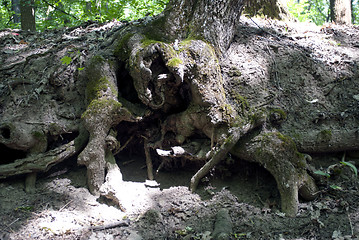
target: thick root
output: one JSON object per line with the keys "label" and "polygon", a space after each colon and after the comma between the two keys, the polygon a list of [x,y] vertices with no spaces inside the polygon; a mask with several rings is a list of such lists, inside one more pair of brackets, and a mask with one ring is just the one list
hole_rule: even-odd
{"label": "thick root", "polygon": [[304,155],[298,152],[294,143],[289,137],[284,136],[280,133],[276,131],[263,131],[255,136],[251,136],[240,142],[232,149],[231,153],[245,160],[250,161],[257,162],[264,166],[275,178],[281,197],[282,211],[288,216],[292,217],[296,216],[298,209],[298,191],[305,199],[312,200],[317,192],[317,188],[313,180],[306,171],[307,167]]}

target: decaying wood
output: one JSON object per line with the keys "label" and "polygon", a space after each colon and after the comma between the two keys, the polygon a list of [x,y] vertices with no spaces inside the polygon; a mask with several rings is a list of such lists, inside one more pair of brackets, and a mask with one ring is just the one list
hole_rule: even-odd
{"label": "decaying wood", "polygon": [[23,159],[19,159],[12,163],[7,164],[3,165],[0,165],[0,179],[9,177],[10,176],[38,172],[44,172],[48,171],[51,167],[76,154],[79,150],[75,145],[75,140],[68,143],[53,150],[47,152],[34,155]]}
{"label": "decaying wood", "polygon": [[149,180],[154,180],[153,171],[152,159],[151,157],[149,143],[147,139],[145,137],[144,140],[144,148],[146,160],[147,171],[147,175]]}

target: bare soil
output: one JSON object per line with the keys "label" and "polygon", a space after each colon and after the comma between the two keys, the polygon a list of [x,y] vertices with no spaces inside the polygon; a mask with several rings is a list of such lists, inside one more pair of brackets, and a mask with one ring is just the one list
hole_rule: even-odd
{"label": "bare soil", "polygon": [[[161,186],[146,186],[146,178],[145,159],[138,156],[132,157],[121,155],[118,160],[125,182],[122,210],[114,207],[109,203],[90,194],[86,187],[86,169],[77,167],[71,160],[67,161],[41,177],[37,183],[37,191],[33,194],[26,194],[24,190],[24,179],[9,179],[0,183],[1,208],[0,215],[2,220],[0,224],[1,239],[204,239],[209,239],[213,230],[216,213],[224,207],[229,210],[233,227],[232,239],[357,239],[359,232],[359,214],[357,209],[359,196],[357,192],[358,180],[350,167],[337,165],[342,170],[332,179],[323,181],[319,188],[321,192],[316,200],[311,202],[301,202],[299,213],[296,218],[289,218],[280,212],[280,200],[275,180],[265,169],[256,164],[238,161],[228,170],[224,164],[222,170],[216,170],[203,181],[197,193],[191,193],[187,186],[193,172],[180,169],[173,171],[162,171],[157,174],[157,181]],[[329,165],[333,166],[341,161],[341,156],[334,155],[329,158],[318,156],[314,158],[318,168],[326,169]],[[334,185],[342,189],[334,189]]]}

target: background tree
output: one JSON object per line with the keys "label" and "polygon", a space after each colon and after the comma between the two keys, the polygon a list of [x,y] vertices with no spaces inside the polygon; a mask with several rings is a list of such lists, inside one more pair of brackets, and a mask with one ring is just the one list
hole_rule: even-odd
{"label": "background tree", "polygon": [[290,14],[288,10],[287,5],[284,0],[249,0],[245,2],[245,5],[244,12],[250,15],[251,16],[257,15],[261,15],[266,17],[278,19],[286,19],[290,18]]}
{"label": "background tree", "polygon": [[21,17],[20,4],[20,0],[12,0],[11,3],[11,8],[14,13],[13,16],[13,22],[16,23],[20,23],[21,21]]}
{"label": "background tree", "polygon": [[353,22],[352,21],[351,0],[330,0],[330,15],[331,21],[332,21],[338,24],[350,24]]}
{"label": "background tree", "polygon": [[21,19],[21,29],[24,30],[36,31],[35,12],[35,5],[34,0],[22,0],[20,1]]}

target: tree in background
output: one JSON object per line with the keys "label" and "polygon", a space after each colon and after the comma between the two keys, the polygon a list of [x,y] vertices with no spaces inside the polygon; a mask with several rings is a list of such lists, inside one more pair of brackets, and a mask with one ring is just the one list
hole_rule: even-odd
{"label": "tree in background", "polygon": [[353,22],[352,21],[351,1],[352,0],[330,0],[330,20],[338,24],[350,24]]}
{"label": "tree in background", "polygon": [[21,29],[24,30],[34,31],[36,30],[35,13],[35,5],[34,0],[21,0],[20,2],[21,22]]}
{"label": "tree in background", "polygon": [[12,0],[11,3],[11,10],[12,10],[14,14],[13,15],[13,23],[20,23],[21,21],[21,17],[20,4],[20,0]]}
{"label": "tree in background", "polygon": [[[301,22],[306,21],[311,21],[318,25],[322,25],[326,22],[330,22],[332,21],[341,24],[345,22],[345,24],[350,24],[350,22],[354,24],[358,24],[359,23],[356,16],[358,16],[359,12],[359,4],[357,0],[342,0],[338,1],[332,0],[300,0],[302,1],[294,0],[287,1],[289,10],[293,16]],[[335,20],[335,15],[339,15],[339,19]],[[345,21],[343,19],[344,16]],[[351,18],[351,20],[348,19]]]}
{"label": "tree in background", "polygon": [[250,16],[258,15],[260,16],[278,19],[285,20],[283,19],[288,19],[291,17],[285,2],[284,0],[247,0],[245,3],[244,13],[249,15]]}

